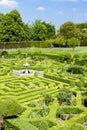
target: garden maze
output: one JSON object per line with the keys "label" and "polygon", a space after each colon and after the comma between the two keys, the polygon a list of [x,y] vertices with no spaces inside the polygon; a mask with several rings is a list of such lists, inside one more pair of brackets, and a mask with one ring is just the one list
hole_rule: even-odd
{"label": "garden maze", "polygon": [[[3,102],[8,99],[14,99],[23,107],[23,111],[22,114],[21,114],[16,117],[4,118],[4,126],[6,130],[87,130],[87,53],[67,52],[59,52],[55,51],[35,50],[33,52],[32,48],[31,50],[19,50],[1,51],[0,58],[0,102]],[[26,57],[26,52],[27,54],[27,60],[30,65],[28,69],[44,71],[44,76],[42,77],[38,76],[36,72],[33,76],[17,76],[13,74],[13,70],[23,70],[24,68],[23,64],[25,63]],[[0,114],[3,115],[1,111],[0,109]]]}

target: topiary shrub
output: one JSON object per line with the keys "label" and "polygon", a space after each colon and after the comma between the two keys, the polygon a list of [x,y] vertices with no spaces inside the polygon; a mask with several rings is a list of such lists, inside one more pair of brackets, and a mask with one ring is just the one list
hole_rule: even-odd
{"label": "topiary shrub", "polygon": [[3,100],[5,101],[0,102],[0,114],[5,118],[17,116],[23,112],[23,108],[22,107],[16,100],[8,98],[8,99]]}

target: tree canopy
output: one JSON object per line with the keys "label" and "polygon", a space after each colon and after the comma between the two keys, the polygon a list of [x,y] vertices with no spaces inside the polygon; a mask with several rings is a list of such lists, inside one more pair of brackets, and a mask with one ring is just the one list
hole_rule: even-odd
{"label": "tree canopy", "polygon": [[32,27],[33,29],[33,40],[38,40],[36,41],[43,40],[50,39],[54,37],[55,35],[55,29],[54,25],[49,24],[51,23],[46,23],[45,21],[43,22],[39,20],[36,20]]}
{"label": "tree canopy", "polygon": [[78,38],[80,38],[80,31],[76,26],[74,23],[69,21],[70,22],[66,22],[60,26],[59,33],[61,35],[65,37],[65,39],[68,39],[73,37]]}
{"label": "tree canopy", "polygon": [[84,23],[76,24],[77,28],[79,28],[81,30],[85,28],[87,28],[87,22]]}
{"label": "tree canopy", "polygon": [[4,41],[8,42],[13,41],[21,41],[26,39],[26,33],[24,29],[24,24],[20,15],[18,11],[16,10],[12,10],[11,12],[4,15],[1,20],[0,29],[0,41]]}
{"label": "tree canopy", "polygon": [[[67,46],[68,44],[68,39],[75,38],[79,39],[81,43],[81,45],[87,45],[87,23],[76,24],[71,21],[68,21],[62,24],[59,29],[57,34],[56,35],[56,30],[54,25],[50,23],[44,22],[46,21],[36,20],[32,24],[26,23],[24,23],[20,14],[16,9],[15,9],[10,12],[5,14],[4,14],[0,12],[0,42],[13,42],[30,41],[49,41],[51,40],[53,44],[55,44],[57,46]],[[74,45],[76,46],[75,43]]]}
{"label": "tree canopy", "polygon": [[45,40],[51,38],[55,36],[55,29],[54,25],[52,25],[49,23],[43,22],[39,20],[36,20],[35,23],[31,24],[33,25],[25,24],[23,21],[21,16],[19,12],[15,9],[16,10],[13,10],[10,12],[6,14],[0,13],[0,41],[5,42],[20,41],[25,41],[34,40],[38,41]]}

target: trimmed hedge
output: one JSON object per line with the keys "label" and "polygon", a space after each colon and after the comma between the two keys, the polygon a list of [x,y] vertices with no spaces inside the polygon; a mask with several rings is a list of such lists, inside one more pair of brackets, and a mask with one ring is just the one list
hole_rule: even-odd
{"label": "trimmed hedge", "polygon": [[57,114],[59,114],[59,112],[66,114],[78,114],[82,112],[83,112],[83,110],[78,108],[79,107],[62,107],[64,108],[60,107],[57,109],[56,115]]}
{"label": "trimmed hedge", "polygon": [[[50,74],[46,74],[45,72],[44,76],[45,78],[49,78],[54,80],[67,83],[71,85],[71,80],[69,79],[64,78],[66,79],[62,78],[64,77],[55,76]],[[72,81],[75,83],[75,81],[73,79]]]}
{"label": "trimmed hedge", "polygon": [[1,42],[0,43],[0,49],[7,49],[16,48],[20,48],[33,47],[46,48],[50,47],[50,43],[49,43],[45,41],[26,41],[28,42],[24,41],[20,41],[22,42],[3,42],[5,43]]}
{"label": "trimmed hedge", "polygon": [[23,112],[23,108],[22,107],[16,100],[8,98],[9,99],[5,99],[5,100],[0,102],[0,113],[4,118],[8,117],[17,116]]}
{"label": "trimmed hedge", "polygon": [[10,124],[11,125],[14,127],[14,130],[38,130],[36,127],[29,123],[29,121],[20,119],[13,119],[15,120],[10,120],[8,121]]}

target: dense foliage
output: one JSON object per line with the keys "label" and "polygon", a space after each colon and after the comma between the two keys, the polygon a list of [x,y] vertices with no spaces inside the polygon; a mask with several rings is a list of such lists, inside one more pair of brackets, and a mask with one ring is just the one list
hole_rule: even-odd
{"label": "dense foliage", "polygon": [[5,41],[7,42],[16,41],[24,41],[28,38],[27,33],[27,31],[25,29],[25,24],[24,24],[20,15],[18,11],[16,10],[15,10],[11,11],[11,12],[4,15],[3,16],[0,23],[0,41],[6,42]]}
{"label": "dense foliage", "polygon": [[73,50],[76,46],[80,46],[80,40],[76,39],[78,38],[73,37],[69,39],[68,38],[67,44],[68,46],[73,48]]}
{"label": "dense foliage", "polygon": [[73,103],[74,101],[72,99],[73,94],[72,91],[68,90],[70,89],[65,88],[61,88],[60,90],[57,98],[59,103],[60,104],[65,105],[63,104],[69,105]]}
{"label": "dense foliage", "polygon": [[4,14],[0,13],[0,41],[5,42],[20,41],[25,41],[34,40],[39,41],[48,39],[54,37],[55,33],[55,29],[54,25],[49,24],[51,23],[41,22],[40,20],[36,20],[35,23],[31,24],[33,25],[25,24],[23,21],[21,17],[19,12],[15,9],[16,10],[13,10],[10,12],[6,14]]}
{"label": "dense foliage", "polygon": [[80,36],[80,31],[73,22],[66,22],[60,26],[60,30],[59,31],[60,35],[64,36],[66,40],[67,39],[74,37],[79,38]]}

